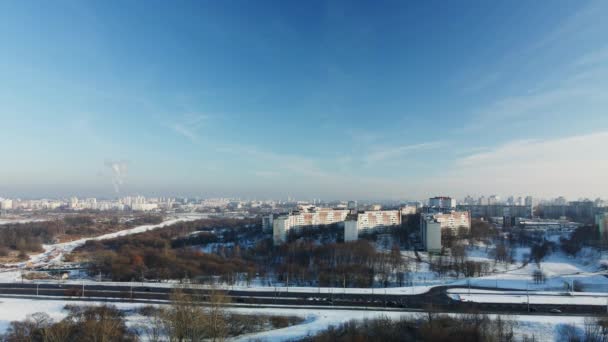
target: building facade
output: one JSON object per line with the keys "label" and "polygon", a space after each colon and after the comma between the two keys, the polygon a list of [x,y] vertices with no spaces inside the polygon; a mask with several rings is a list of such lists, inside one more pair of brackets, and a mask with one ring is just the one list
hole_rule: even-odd
{"label": "building facade", "polygon": [[421,234],[421,239],[423,247],[426,251],[433,253],[437,253],[441,252],[442,247],[441,238],[441,223],[434,218],[433,215],[423,215],[420,222]]}
{"label": "building facade", "polygon": [[600,239],[604,241],[608,241],[608,213],[604,212],[605,213],[600,213],[595,216],[595,222],[598,227],[600,235]]}
{"label": "building facade", "polygon": [[296,211],[289,214],[281,215],[273,219],[272,228],[273,226],[273,239],[276,245],[285,242],[287,234],[290,230],[295,229],[297,230],[309,227],[317,227],[336,223],[343,224],[349,211],[345,209],[319,208],[309,208],[308,211]]}
{"label": "building facade", "polygon": [[604,210],[601,208],[596,208],[594,201],[573,201],[566,204],[539,205],[538,210],[541,217],[548,219],[559,219],[565,217],[576,222],[589,224],[594,222],[596,214],[600,214]]}
{"label": "building facade", "polygon": [[458,232],[463,228],[466,232],[470,231],[471,225],[471,219],[469,211],[452,211],[454,212],[445,213],[433,214],[433,216],[441,225],[442,230],[446,229],[450,229],[455,236]]}
{"label": "building facade", "polygon": [[274,213],[273,215],[271,212],[271,214],[263,216],[262,219],[262,229],[264,233],[272,232],[273,228]]}
{"label": "building facade", "polygon": [[349,214],[350,210],[342,209],[318,208],[308,212],[296,212],[286,215],[282,215],[273,219],[273,239],[275,244],[285,243],[288,232],[293,229],[301,229],[309,227],[316,227],[333,224],[343,224],[345,229],[344,234],[345,241],[352,241],[357,240],[360,233],[393,226],[397,226],[401,224],[401,211],[397,210],[362,211],[355,213]]}
{"label": "building facade", "polygon": [[458,234],[461,230],[470,231],[471,225],[471,220],[470,213],[466,211],[454,211],[447,213],[440,213],[422,214],[420,222],[420,233],[422,242],[424,249],[430,252],[437,252],[442,250],[441,238],[442,232],[449,229],[454,235]]}
{"label": "building facade", "polygon": [[472,218],[482,218],[503,217],[511,217],[532,218],[533,210],[532,206],[522,205],[505,205],[499,204],[497,205],[458,205],[456,210],[463,211],[469,211]]}
{"label": "building facade", "polygon": [[442,196],[437,196],[439,197],[434,197],[429,199],[429,207],[435,209],[442,211],[440,210],[451,210],[455,209],[456,205],[456,200],[450,197]]}

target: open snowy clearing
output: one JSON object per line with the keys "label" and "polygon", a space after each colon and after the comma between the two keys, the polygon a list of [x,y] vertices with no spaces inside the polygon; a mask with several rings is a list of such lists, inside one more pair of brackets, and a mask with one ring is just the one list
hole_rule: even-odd
{"label": "open snowy clearing", "polygon": [[[264,308],[228,308],[232,312],[250,315],[274,315],[297,316],[304,318],[305,322],[296,326],[240,336],[231,340],[238,341],[260,340],[265,341],[281,341],[292,340],[315,334],[331,325],[335,325],[355,319],[371,319],[384,316],[393,319],[398,319],[402,317],[415,319],[422,316],[417,313],[412,313],[377,311],[333,310],[312,309]],[[65,317],[66,313],[63,309],[66,303],[77,305],[98,305],[102,303],[73,301],[68,302],[53,300],[32,300],[12,298],[0,298],[0,333],[4,333],[12,321],[25,319],[29,315],[38,312],[45,312],[55,320],[60,320]],[[584,317],[578,316],[563,316],[523,315],[521,316],[502,316],[516,321],[515,333],[519,336],[526,335],[530,336],[535,335],[536,341],[551,341],[558,340],[559,334],[558,328],[564,324],[573,324],[582,329],[584,322]],[[145,318],[132,312],[127,315],[127,324],[132,327],[146,323]],[[145,305],[136,303],[112,303],[120,309],[125,310],[132,310]]]}
{"label": "open snowy clearing", "polygon": [[1,225],[12,224],[24,223],[35,222],[41,222],[49,220],[50,219],[42,218],[11,218],[9,219],[0,219],[0,227]]}
{"label": "open snowy clearing", "polygon": [[164,227],[178,222],[191,221],[207,217],[207,215],[201,214],[189,214],[181,216],[175,216],[157,225],[144,225],[124,230],[95,237],[85,238],[63,243],[48,245],[43,245],[44,251],[39,254],[31,255],[29,260],[25,262],[7,264],[4,266],[21,268],[26,266],[31,267],[40,267],[60,263],[64,255],[69,253],[78,247],[83,245],[90,240],[101,240],[140,233]]}
{"label": "open snowy clearing", "polygon": [[608,302],[608,296],[580,296],[558,295],[541,295],[533,293],[527,294],[508,294],[470,293],[461,293],[459,294],[450,294],[450,297],[455,300],[466,302],[512,304],[543,304],[566,305],[586,305],[607,306]]}

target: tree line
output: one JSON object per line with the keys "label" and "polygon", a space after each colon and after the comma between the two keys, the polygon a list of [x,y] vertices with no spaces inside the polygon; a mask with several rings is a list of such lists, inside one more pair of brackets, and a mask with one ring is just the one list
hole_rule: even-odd
{"label": "tree line", "polygon": [[84,236],[93,236],[141,225],[146,224],[157,224],[163,221],[162,216],[154,215],[140,215],[128,221],[121,221],[118,216],[106,216],[94,217],[86,215],[69,215],[60,219],[45,221],[40,221],[21,223],[11,223],[3,225],[0,231],[0,256],[7,256],[12,251],[18,251],[21,258],[25,258],[29,252],[39,252],[43,251],[42,244],[48,244],[55,243],[60,237],[67,240]]}

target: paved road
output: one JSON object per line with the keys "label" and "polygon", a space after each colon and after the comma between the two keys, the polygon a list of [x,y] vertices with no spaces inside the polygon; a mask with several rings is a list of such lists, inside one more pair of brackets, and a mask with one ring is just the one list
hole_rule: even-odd
{"label": "paved road", "polygon": [[[561,305],[537,304],[529,306],[525,303],[518,304],[484,303],[474,303],[454,301],[445,293],[450,286],[434,287],[427,293],[415,295],[401,295],[377,293],[371,294],[317,293],[312,288],[310,292],[240,291],[226,290],[225,294],[230,297],[233,304],[240,305],[247,305],[251,304],[271,306],[276,305],[285,305],[293,307],[311,306],[351,308],[387,309],[408,311],[417,310],[431,310],[445,312],[468,312],[518,314],[533,313],[548,313],[557,308],[564,314],[600,314],[606,312],[606,307],[602,306],[582,305]],[[125,301],[165,301],[170,300],[172,288],[145,286],[123,286],[98,284],[92,285],[62,284],[0,283],[0,295],[12,295],[33,297],[44,296],[78,299],[90,299],[95,298]],[[198,296],[204,300],[209,296],[211,290],[203,289],[186,289],[182,291]],[[490,290],[494,288],[472,287],[470,289],[483,289]]]}

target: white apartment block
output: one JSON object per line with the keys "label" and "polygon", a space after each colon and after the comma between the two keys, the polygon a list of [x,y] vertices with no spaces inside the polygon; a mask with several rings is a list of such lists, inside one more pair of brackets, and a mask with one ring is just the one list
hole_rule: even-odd
{"label": "white apartment block", "polygon": [[401,208],[401,215],[412,215],[417,213],[417,207],[412,205],[406,205],[402,207]]}
{"label": "white apartment block", "polygon": [[315,227],[337,223],[344,223],[345,227],[345,241],[351,241],[356,240],[360,232],[393,226],[401,225],[401,214],[400,210],[372,211],[361,212],[349,215],[349,210],[324,208],[320,208],[307,212],[298,212],[287,215],[282,215],[272,220],[273,232],[273,239],[275,244],[285,243],[287,234],[292,229],[299,229],[307,227]]}
{"label": "white apartment block", "polygon": [[463,228],[469,231],[471,227],[471,222],[470,213],[467,211],[454,211],[447,213],[438,213],[422,215],[420,225],[421,230],[420,232],[423,246],[427,251],[434,252],[440,251],[442,247],[441,242],[441,233],[445,230],[450,229],[453,234],[457,234],[459,230]]}
{"label": "white apartment block", "polygon": [[152,211],[158,209],[158,204],[156,203],[141,203],[137,202],[131,204],[131,209],[134,211]]}
{"label": "white apartment block", "polygon": [[442,230],[441,223],[434,218],[433,215],[423,215],[421,218],[421,236],[422,244],[424,249],[429,252],[436,253],[441,252],[442,247],[441,238],[441,234]]}
{"label": "white apartment block", "polygon": [[370,211],[360,212],[356,214],[357,230],[359,232],[399,225],[401,224],[401,212],[398,210],[381,210],[377,211]]}
{"label": "white apartment block", "polygon": [[311,208],[309,212],[296,212],[286,215],[282,215],[272,220],[274,244],[279,244],[285,242],[287,234],[291,229],[301,229],[307,227],[315,227],[337,223],[343,223],[345,220],[349,210],[343,209],[322,208],[314,209]]}
{"label": "white apartment block", "polygon": [[13,201],[10,199],[4,199],[0,200],[0,209],[5,210],[12,210],[13,208]]}
{"label": "white apartment block", "polygon": [[471,220],[469,211],[453,211],[448,213],[437,213],[432,215],[441,225],[441,229],[451,229],[454,234],[458,233],[461,228],[466,228],[464,229],[470,230],[471,224]]}

